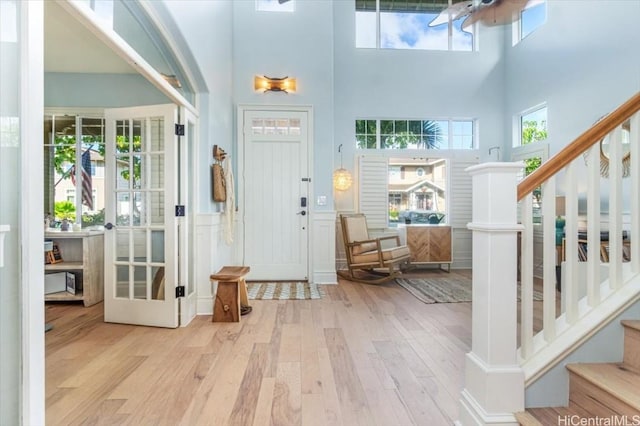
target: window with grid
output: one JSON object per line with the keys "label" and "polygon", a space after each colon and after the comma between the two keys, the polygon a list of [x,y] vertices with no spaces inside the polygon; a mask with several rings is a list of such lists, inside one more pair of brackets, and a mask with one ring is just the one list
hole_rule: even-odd
{"label": "window with grid", "polygon": [[401,1],[387,0],[355,0],[356,30],[356,48],[439,50],[464,51],[474,51],[474,31],[472,26],[463,30],[462,25],[464,18],[452,20],[436,25],[431,24],[442,11],[462,0],[405,0]]}
{"label": "window with grid", "polygon": [[355,123],[356,146],[360,149],[390,149],[394,150],[413,149],[476,149],[475,134],[475,125],[474,120],[398,120],[384,119],[380,120],[358,119]]}

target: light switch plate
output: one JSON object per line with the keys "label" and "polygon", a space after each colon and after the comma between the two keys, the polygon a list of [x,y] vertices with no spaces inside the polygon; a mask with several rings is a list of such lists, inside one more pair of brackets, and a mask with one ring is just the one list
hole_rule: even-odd
{"label": "light switch plate", "polygon": [[327,198],[325,195],[321,195],[317,197],[317,205],[319,206],[323,206],[327,204]]}

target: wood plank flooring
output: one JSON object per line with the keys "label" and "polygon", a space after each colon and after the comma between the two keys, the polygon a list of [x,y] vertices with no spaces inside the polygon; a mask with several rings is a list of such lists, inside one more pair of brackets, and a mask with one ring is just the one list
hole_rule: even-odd
{"label": "wood plank flooring", "polygon": [[[102,304],[86,308],[79,304],[50,303],[46,305],[46,320],[55,327],[46,334],[46,425],[370,425],[451,425],[458,417],[458,402],[463,383],[464,356],[470,349],[471,303],[424,304],[394,282],[381,285],[369,285],[340,280],[339,286],[324,286],[325,296],[319,300],[287,301],[251,301],[253,312],[237,323],[211,323],[211,316],[199,316],[186,328],[166,329],[103,323]],[[412,272],[409,276],[448,273],[430,269]],[[470,275],[470,271],[452,271],[451,274]]]}

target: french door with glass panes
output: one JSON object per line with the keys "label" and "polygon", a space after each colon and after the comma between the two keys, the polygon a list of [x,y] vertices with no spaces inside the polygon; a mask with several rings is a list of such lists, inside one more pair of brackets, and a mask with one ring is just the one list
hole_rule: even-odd
{"label": "french door with glass panes", "polygon": [[111,322],[176,328],[179,324],[179,300],[176,296],[179,269],[178,265],[179,223],[173,211],[178,202],[178,163],[180,156],[180,144],[175,132],[175,125],[178,121],[178,109],[174,104],[142,107],[111,109],[105,111],[107,183],[106,187],[105,230],[105,321]]}

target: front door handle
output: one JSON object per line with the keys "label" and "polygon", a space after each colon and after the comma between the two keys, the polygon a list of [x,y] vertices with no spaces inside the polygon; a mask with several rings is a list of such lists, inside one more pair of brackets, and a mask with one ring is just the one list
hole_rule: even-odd
{"label": "front door handle", "polygon": [[303,216],[307,215],[306,214],[306,212],[307,211],[303,210],[298,213],[296,214],[299,214]]}

